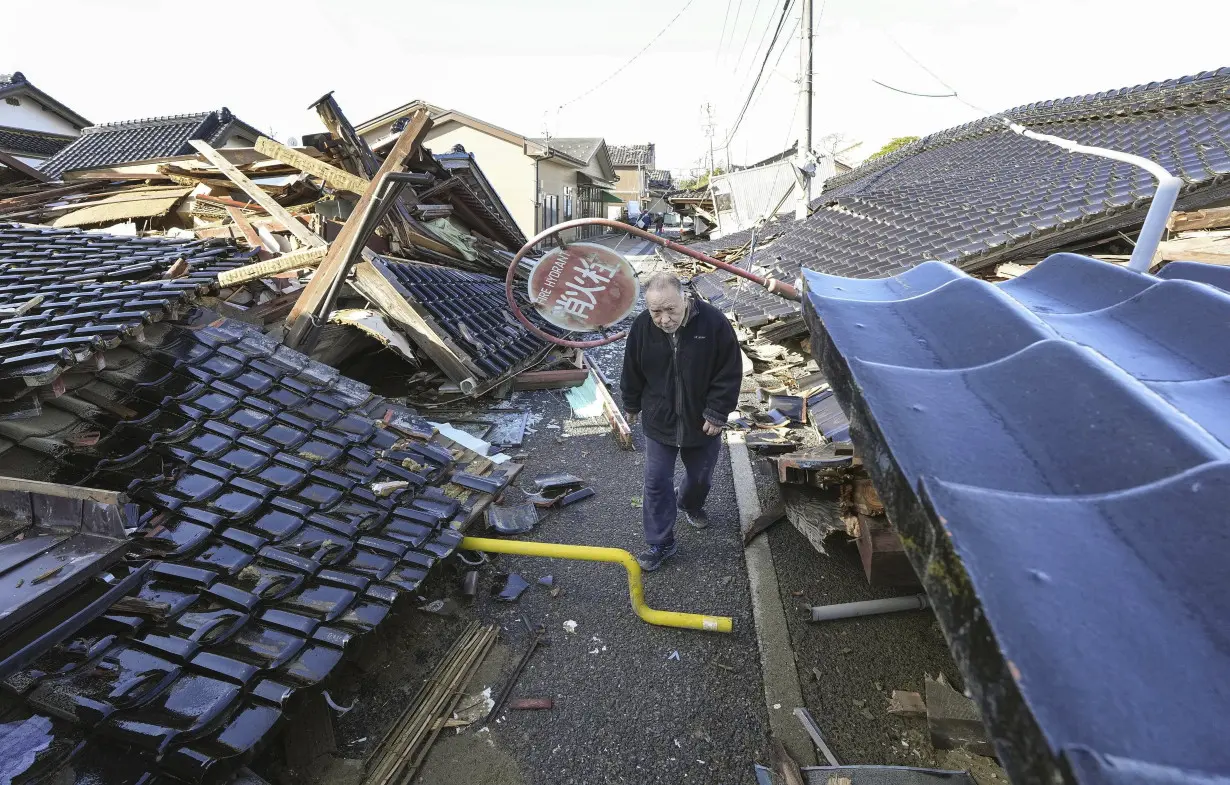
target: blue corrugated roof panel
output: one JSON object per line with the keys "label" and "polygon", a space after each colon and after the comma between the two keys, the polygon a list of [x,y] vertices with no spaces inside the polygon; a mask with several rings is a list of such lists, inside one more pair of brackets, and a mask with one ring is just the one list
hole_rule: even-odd
{"label": "blue corrugated roof panel", "polygon": [[1212,284],[1226,279],[1203,264],[1173,265],[1164,277],[1148,276],[1074,254],[1056,254],[1015,280],[997,286],[928,264],[891,279],[853,281],[805,271],[807,316],[817,356],[851,422],[851,431],[928,592],[1013,782],[1134,782],[1149,771],[1165,771],[1166,782],[1199,782],[1197,773],[1230,777],[1225,717],[1230,700],[1230,528],[1225,525],[1230,493],[1230,293]]}

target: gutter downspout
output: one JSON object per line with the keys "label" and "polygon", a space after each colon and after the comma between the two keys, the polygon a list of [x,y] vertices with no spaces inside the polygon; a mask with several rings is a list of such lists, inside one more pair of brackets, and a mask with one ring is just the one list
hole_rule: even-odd
{"label": "gutter downspout", "polygon": [[1159,181],[1129,261],[1128,269],[1145,274],[1149,270],[1184,181],[1154,161],[1137,155],[1099,147],[1089,146],[1055,136],[1037,133],[1018,124],[1005,120],[1008,127],[1014,132],[1031,139],[1056,145],[1070,152],[1086,154],[1132,164],[1146,171]]}

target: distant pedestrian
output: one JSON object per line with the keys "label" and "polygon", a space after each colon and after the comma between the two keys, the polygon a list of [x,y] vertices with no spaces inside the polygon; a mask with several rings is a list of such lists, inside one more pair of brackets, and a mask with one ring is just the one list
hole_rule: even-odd
{"label": "distant pedestrian", "polygon": [[664,213],[657,213],[654,218],[655,234],[661,235],[664,222]]}
{"label": "distant pedestrian", "polygon": [[[642,425],[646,440],[642,523],[649,548],[637,557],[642,568],[652,572],[678,551],[673,532],[679,509],[695,529],[704,529],[709,523],[704,508],[721,444],[721,433],[730,413],[736,409],[742,380],[742,363],[736,336],[727,318],[713,306],[686,296],[681,281],[671,273],[657,273],[645,285],[646,309],[636,317],[628,333],[620,384],[622,400],[630,425],[643,413]],[[674,487],[676,458],[681,459],[686,473],[678,492]]]}

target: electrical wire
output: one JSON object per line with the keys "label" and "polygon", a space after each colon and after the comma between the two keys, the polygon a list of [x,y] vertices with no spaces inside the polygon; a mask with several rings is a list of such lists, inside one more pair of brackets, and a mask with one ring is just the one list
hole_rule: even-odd
{"label": "electrical wire", "polygon": [[[993,116],[993,113],[962,98],[956,89],[923,63],[902,45],[899,41],[886,31],[882,30],[885,36],[909,59],[918,67],[929,75],[942,86],[950,91],[951,95],[929,95],[915,94],[921,97],[931,97],[952,98],[972,109],[986,116]],[[904,93],[909,92],[891,87],[879,82],[875,82],[881,86]]]}
{"label": "electrical wire", "polygon": [[914,92],[894,87],[873,78],[871,81],[877,85],[896,92],[916,97],[929,98],[958,98],[957,93],[953,92],[941,94],[927,94]]}
{"label": "electrical wire", "polygon": [[[742,43],[738,52],[738,57],[731,73],[736,73],[741,65],[746,50],[746,46],[748,42],[763,0],[758,0],[753,11]],[[754,56],[751,62],[754,62]]]}
{"label": "electrical wire", "polygon": [[779,17],[777,26],[759,70],[745,101],[730,131],[724,144],[719,146],[724,148],[729,146],[730,142],[736,134],[764,74],[767,64],[779,37],[790,9],[793,4],[794,0],[784,0],[782,11]]}
{"label": "electrical wire", "polygon": [[718,47],[715,51],[714,64],[716,65],[723,50],[723,45],[729,17],[732,0],[727,0],[726,7],[721,30]]}
{"label": "electrical wire", "polygon": [[682,15],[692,5],[695,0],[688,0],[673,18],[643,47],[626,62],[600,82],[574,98],[559,105],[557,111],[583,99],[609,82],[647,51],[662,35],[666,33]]}

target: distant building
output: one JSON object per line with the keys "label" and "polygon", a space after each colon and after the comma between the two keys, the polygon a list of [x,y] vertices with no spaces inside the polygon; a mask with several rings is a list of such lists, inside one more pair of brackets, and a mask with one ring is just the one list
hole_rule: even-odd
{"label": "distant building", "polygon": [[56,179],[67,171],[103,168],[182,155],[195,155],[195,149],[188,143],[192,140],[204,140],[214,147],[252,147],[261,133],[257,129],[241,121],[225,107],[217,111],[111,123],[85,128],[80,136],[42,165],[42,172]]}
{"label": "distant building", "polygon": [[[523,233],[532,236],[553,225],[573,218],[605,216],[607,203],[618,203],[620,198],[611,192],[616,186],[616,176],[605,141],[601,137],[578,138],[530,138],[462,113],[416,100],[359,124],[356,129],[373,149],[379,150],[391,145],[403,126],[406,118],[420,108],[425,108],[434,122],[425,137],[425,145],[435,152],[449,151],[457,144],[472,155]],[[568,240],[599,233],[601,229],[593,228],[565,233],[563,239]]]}
{"label": "distant building", "polygon": [[62,150],[80,135],[82,129],[90,125],[89,121],[35,86],[20,71],[10,74],[0,74],[0,152],[34,169],[40,168],[44,162]]}
{"label": "distant building", "polygon": [[613,145],[609,147],[611,159],[617,178],[614,192],[621,200],[620,212],[626,211],[631,216],[649,208],[645,201],[649,195],[650,185],[650,176],[655,170],[655,144]]}

